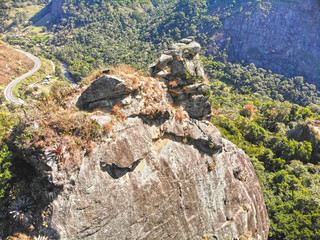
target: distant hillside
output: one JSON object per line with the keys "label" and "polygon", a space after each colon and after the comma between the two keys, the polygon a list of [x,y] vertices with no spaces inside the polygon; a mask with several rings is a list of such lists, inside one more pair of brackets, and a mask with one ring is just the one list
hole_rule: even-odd
{"label": "distant hillside", "polygon": [[4,43],[5,42],[0,41],[0,85],[3,86],[7,85],[11,80],[27,72],[33,68],[34,62],[23,54],[17,51],[16,51],[11,47]]}
{"label": "distant hillside", "polygon": [[[56,56],[72,66],[71,72],[75,79],[79,80],[102,63],[115,64],[121,62],[131,63],[140,68],[152,62],[157,57],[154,49],[163,49],[172,42],[186,36],[193,35],[206,49],[206,53],[217,56],[221,60],[227,60],[237,64],[243,61],[247,64],[253,63],[257,66],[287,76],[303,76],[307,82],[319,85],[319,77],[320,62],[318,55],[319,49],[320,9],[318,0],[294,1],[272,1],[243,0],[239,1],[223,0],[200,0],[196,1],[188,0],[141,0],[129,1],[101,0],[91,1],[79,0],[75,1],[57,0],[52,0],[43,10],[30,19],[36,26],[44,26],[53,31],[55,37],[48,42],[60,48]],[[99,58],[100,62],[92,61]]]}
{"label": "distant hillside", "polygon": [[318,0],[309,0],[301,1],[297,0],[285,1],[272,0],[270,1],[262,0],[264,1],[234,1],[228,5],[223,1],[215,1],[220,3],[215,5],[210,11],[212,15],[218,15],[222,23],[223,27],[210,36],[208,36],[209,41],[207,46],[210,53],[215,55],[220,52],[224,52],[228,56],[228,60],[234,62],[239,62],[243,61],[247,64],[254,63],[258,67],[262,67],[287,76],[303,76],[307,82],[315,84],[319,86],[320,62],[319,54],[320,48],[320,6]]}

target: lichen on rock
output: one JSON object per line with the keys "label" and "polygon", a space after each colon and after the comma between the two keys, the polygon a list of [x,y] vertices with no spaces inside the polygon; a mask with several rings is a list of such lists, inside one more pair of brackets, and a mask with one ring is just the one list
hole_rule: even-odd
{"label": "lichen on rock", "polygon": [[[48,225],[58,233],[60,239],[201,239],[206,236],[216,239],[233,239],[251,232],[254,239],[267,239],[270,224],[260,186],[249,157],[240,149],[230,142],[222,138],[221,133],[206,118],[210,113],[205,102],[198,115],[192,109],[199,108],[195,99],[203,97],[202,90],[208,85],[192,81],[202,79],[198,56],[201,46],[191,38],[187,38],[172,46],[166,56],[161,57],[158,65],[163,68],[170,65],[171,73],[165,76],[146,77],[135,73],[119,73],[115,76],[107,75],[95,80],[79,97],[77,105],[81,110],[93,111],[97,108],[101,109],[104,117],[97,115],[92,116],[101,126],[113,124],[102,136],[89,154],[84,154],[76,170],[71,175],[61,177],[62,173],[58,166],[49,166],[48,178],[65,186],[52,203],[52,212]],[[234,176],[234,167],[240,167],[247,177],[243,181]],[[184,74],[184,68],[193,69],[189,66],[197,66],[188,79]],[[177,96],[172,95],[172,89],[183,92]],[[179,83],[172,88],[169,83],[175,79]]]}

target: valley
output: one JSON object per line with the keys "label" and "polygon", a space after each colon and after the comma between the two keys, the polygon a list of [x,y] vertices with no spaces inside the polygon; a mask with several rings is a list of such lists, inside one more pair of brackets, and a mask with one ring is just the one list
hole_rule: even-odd
{"label": "valley", "polygon": [[[0,120],[0,236],[5,239],[157,239],[267,239],[275,240],[320,239],[320,149],[319,34],[320,3],[316,0],[297,1],[255,0],[172,0],[99,0],[95,1],[73,0],[38,0],[22,1],[0,0],[0,56],[1,95]],[[8,99],[9,92],[26,104]]]}

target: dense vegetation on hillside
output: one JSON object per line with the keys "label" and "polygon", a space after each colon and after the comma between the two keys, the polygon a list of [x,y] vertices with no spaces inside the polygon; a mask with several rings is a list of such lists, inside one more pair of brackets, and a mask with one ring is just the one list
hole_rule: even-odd
{"label": "dense vegetation on hillside", "polygon": [[0,33],[4,31],[6,26],[5,24],[4,24],[7,19],[7,11],[6,0],[0,0],[0,23],[1,21],[0,29]]}
{"label": "dense vegetation on hillside", "polygon": [[[320,198],[319,191],[320,177],[319,156],[313,153],[311,142],[299,142],[286,138],[286,131],[293,128],[300,122],[307,122],[311,119],[320,119],[319,115],[312,112],[307,108],[286,101],[272,100],[270,94],[274,88],[267,92],[262,91],[254,95],[246,95],[242,92],[248,93],[232,81],[223,82],[217,79],[212,79],[212,88],[207,93],[212,105],[215,109],[212,121],[220,130],[224,137],[235,143],[249,155],[253,163],[263,189],[271,224],[269,239],[317,239],[320,235]],[[236,76],[241,71],[250,69],[251,75],[254,67],[242,68],[238,65],[226,64],[226,67],[221,67],[222,63],[207,61],[207,68],[211,69],[211,76],[218,76],[230,74]],[[247,76],[241,80],[247,82],[245,86],[254,88],[254,84],[250,84],[251,78]],[[280,96],[280,100],[288,94],[284,90]],[[256,74],[260,73],[266,70],[255,70]],[[221,66],[213,68],[211,66]]]}
{"label": "dense vegetation on hillside", "polygon": [[[262,186],[271,222],[270,239],[319,239],[320,233],[320,170],[318,157],[314,155],[311,143],[306,141],[300,142],[286,138],[286,131],[293,128],[300,122],[307,122],[309,118],[320,120],[319,93],[314,85],[306,83],[302,77],[288,78],[251,65],[232,64],[225,61],[226,57],[222,51],[220,55],[207,59],[205,68],[212,82],[212,89],[207,93],[215,111],[212,120],[225,137],[244,149],[251,158]],[[80,80],[94,69],[105,64],[127,63],[144,70],[158,55],[162,49],[166,49],[172,42],[188,35],[195,35],[204,46],[210,40],[208,36],[222,26],[224,17],[234,12],[237,4],[259,4],[259,1],[183,0],[125,0],[121,1],[113,0],[106,1],[100,0],[90,1],[80,0],[74,1],[66,0],[64,7],[65,14],[61,22],[50,29],[50,37],[39,34],[24,38],[8,32],[5,40],[13,44],[18,44],[34,52],[34,46],[41,47],[47,58],[58,58],[67,63],[74,78]],[[14,170],[11,166],[11,154],[6,143],[11,142],[10,131],[26,127],[18,116],[23,116],[23,109],[17,114],[13,113],[11,105],[1,108],[0,113],[1,122],[0,179],[0,197],[11,195],[13,187],[11,180]],[[8,17],[6,10],[9,6],[18,7],[34,3],[43,3],[47,1],[18,1],[0,0],[0,22]],[[55,99],[59,94],[56,86],[49,95],[42,99],[44,105],[48,99]],[[13,24],[20,24],[22,28],[32,24],[18,19]],[[23,140],[27,139],[31,136],[26,133]],[[4,25],[0,25],[0,32],[4,30]],[[58,106],[62,100],[60,95]]]}
{"label": "dense vegetation on hillside", "polygon": [[[205,46],[211,34],[222,26],[220,19],[232,11],[234,1],[212,1],[203,0],[199,1],[187,0],[176,0],[172,1],[164,0],[147,0],[123,1],[107,0],[87,1],[83,0],[69,1],[64,2],[64,16],[60,23],[53,25],[51,29],[52,38],[37,36],[32,37],[32,42],[25,43],[15,34],[7,37],[7,41],[13,44],[20,44],[29,46],[36,45],[41,45],[44,50],[67,63],[70,67],[70,72],[73,76],[78,81],[95,68],[104,63],[112,65],[122,62],[131,64],[139,68],[143,68],[155,60],[160,50],[167,48],[170,43],[188,35],[195,35],[200,42]],[[29,26],[30,22],[14,21],[22,26]],[[239,1],[249,5],[256,1]],[[51,45],[58,47],[58,52],[53,49]],[[25,5],[32,1],[24,1]],[[213,13],[212,9],[220,9]]]}
{"label": "dense vegetation on hillside", "polygon": [[228,85],[233,86],[233,90],[237,91],[242,94],[253,94],[257,97],[269,97],[269,100],[278,100],[282,102],[286,100],[287,101],[301,105],[306,106],[312,103],[319,103],[319,93],[315,85],[304,82],[304,78],[299,76],[292,78],[288,78],[282,75],[272,73],[271,71],[260,68],[256,68],[253,63],[247,66],[243,66],[240,64],[234,64],[227,62],[226,63],[213,61],[211,56],[207,63],[207,72],[211,78],[220,80]]}

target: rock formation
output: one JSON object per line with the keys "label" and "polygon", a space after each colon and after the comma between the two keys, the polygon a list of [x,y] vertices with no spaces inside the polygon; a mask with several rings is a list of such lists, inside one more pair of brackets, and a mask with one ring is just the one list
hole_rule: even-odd
{"label": "rock formation", "polygon": [[270,69],[276,73],[294,76],[300,75],[305,77],[307,81],[314,83],[318,80],[320,65],[320,60],[318,56],[320,48],[320,37],[319,33],[320,29],[320,9],[318,0],[312,0],[300,1],[295,0],[291,1],[260,1],[250,4],[248,2],[238,3],[237,11],[226,17],[220,19],[223,23],[223,30],[215,33],[211,38],[212,40],[208,47],[210,53],[215,54],[222,50],[226,52],[229,57],[229,60],[239,62],[243,60],[247,63],[255,63],[256,66]]}
{"label": "rock formation", "polygon": [[[84,158],[73,187],[61,194],[53,203],[52,227],[60,234],[61,239],[201,239],[205,236],[215,239],[233,239],[251,231],[255,239],[267,239],[269,222],[261,190],[252,165],[248,156],[229,141],[222,139],[218,130],[207,123],[200,122],[196,120],[186,119],[181,123],[172,117],[160,125],[152,121],[146,121],[138,117],[130,117],[123,123],[115,126],[109,138],[105,138],[93,152],[91,156]],[[241,168],[245,175],[245,179],[240,180],[234,176],[233,171],[236,166]]]}
{"label": "rock formation", "polygon": [[34,25],[39,26],[44,26],[48,28],[52,28],[53,25],[59,23],[61,19],[62,19],[64,15],[63,8],[64,0],[52,0],[49,4],[40,11],[33,16],[30,20]]}
{"label": "rock formation", "polygon": [[299,124],[293,129],[292,129],[287,132],[287,137],[290,139],[294,139],[299,142],[306,141],[310,142],[312,145],[312,157],[315,159],[319,159],[320,149],[320,122],[315,120],[313,121],[309,120],[307,121]]}
{"label": "rock formation", "polygon": [[[181,41],[185,43],[175,44],[159,61],[153,68],[152,73],[155,78],[142,76],[134,72],[124,74],[114,71],[109,73],[118,76],[106,75],[96,80],[82,93],[77,102],[77,106],[84,110],[95,111],[89,115],[100,124],[106,131],[91,153],[83,155],[77,169],[66,174],[58,165],[57,161],[47,155],[46,161],[40,160],[35,156],[28,158],[31,164],[48,176],[52,184],[63,187],[51,205],[51,215],[48,221],[48,226],[56,231],[60,239],[234,239],[244,235],[258,239],[267,239],[270,224],[260,186],[249,157],[239,148],[223,138],[217,128],[201,117],[207,118],[206,108],[202,108],[197,116],[188,104],[201,96],[205,99],[201,91],[205,84],[201,83],[204,76],[198,57],[200,45],[189,38]],[[98,107],[106,113],[95,115]],[[174,95],[172,90],[183,92]],[[69,161],[67,153],[62,157]],[[175,85],[169,84],[173,81],[178,81]],[[185,74],[187,69],[191,76]],[[185,86],[186,92],[182,91]],[[179,97],[184,94],[184,98]]]}
{"label": "rock formation", "polygon": [[60,22],[60,21],[63,16],[63,12],[62,5],[63,7],[64,0],[52,0],[51,7],[51,19],[52,23],[50,24],[55,24]]}
{"label": "rock formation", "polygon": [[191,118],[199,119],[203,119],[210,116],[211,112],[211,107],[203,93],[207,89],[211,87],[206,83],[206,77],[200,59],[200,52],[201,48],[200,44],[194,41],[194,37],[191,36],[187,38],[181,39],[179,43],[176,43],[169,47],[169,50],[165,51],[161,56],[160,59],[151,66],[151,76],[158,77],[167,84],[173,100],[176,105],[183,106]]}

